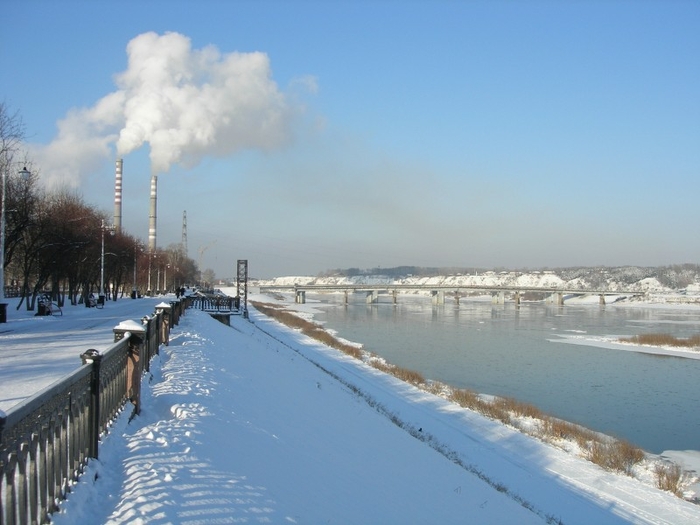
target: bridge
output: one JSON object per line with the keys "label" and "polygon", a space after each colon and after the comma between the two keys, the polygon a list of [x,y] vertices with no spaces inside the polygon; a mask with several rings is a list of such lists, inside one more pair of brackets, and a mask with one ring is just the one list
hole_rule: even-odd
{"label": "bridge", "polygon": [[346,305],[350,293],[366,292],[366,304],[378,303],[380,293],[392,294],[393,303],[396,304],[399,292],[412,291],[429,291],[434,305],[444,304],[446,291],[453,293],[455,301],[458,305],[460,298],[474,292],[480,292],[491,293],[493,304],[505,304],[506,294],[512,294],[516,305],[520,305],[522,293],[538,293],[548,295],[547,302],[552,304],[563,305],[566,295],[599,295],[599,304],[605,305],[605,296],[635,296],[646,295],[639,290],[605,290],[551,287],[538,287],[495,285],[432,285],[410,284],[314,284],[300,285],[269,285],[260,287],[260,293],[278,291],[295,291],[295,301],[302,304],[306,302],[306,292],[344,292]]}

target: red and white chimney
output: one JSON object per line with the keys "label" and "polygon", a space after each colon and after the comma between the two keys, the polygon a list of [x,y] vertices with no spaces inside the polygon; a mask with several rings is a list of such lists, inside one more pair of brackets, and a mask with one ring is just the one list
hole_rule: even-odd
{"label": "red and white chimney", "polygon": [[114,214],[113,225],[116,232],[121,232],[122,212],[122,176],[123,160],[119,158],[116,162],[115,194],[114,209]]}

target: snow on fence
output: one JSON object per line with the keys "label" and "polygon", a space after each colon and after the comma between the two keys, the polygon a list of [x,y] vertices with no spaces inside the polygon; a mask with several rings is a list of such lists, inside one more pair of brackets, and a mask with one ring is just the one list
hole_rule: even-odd
{"label": "snow on fence", "polygon": [[191,303],[188,297],[177,301],[157,305],[155,314],[143,318],[140,324],[134,321],[121,322],[114,330],[115,342],[102,354],[92,349],[80,355],[83,366],[11,409],[6,414],[0,413],[0,525],[31,524],[48,523],[60,500],[65,499],[71,483],[76,481],[85,468],[89,459],[98,457],[99,436],[107,430],[110,423],[130,400],[136,415],[140,409],[140,386],[143,373],[149,370],[151,359],[156,355],[161,344],[168,344],[170,328],[178,324],[180,317]]}

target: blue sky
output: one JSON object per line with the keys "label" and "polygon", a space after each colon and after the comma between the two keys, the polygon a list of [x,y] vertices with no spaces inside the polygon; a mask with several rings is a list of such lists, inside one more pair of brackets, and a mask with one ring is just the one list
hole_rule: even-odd
{"label": "blue sky", "polygon": [[[163,247],[181,240],[183,210],[187,212],[189,255],[222,276],[235,276],[235,260],[248,258],[251,276],[313,274],[336,267],[388,267],[398,265],[530,268],[582,265],[662,265],[700,261],[697,227],[700,218],[700,2],[692,1],[376,1],[142,2],[9,0],[2,5],[5,29],[0,37],[2,100],[22,114],[33,159],[45,183],[77,188],[87,200],[109,213],[113,211],[114,159],[124,157],[124,228],[147,240],[150,172],[158,171],[158,246]],[[166,69],[156,64],[164,55],[172,59]]]}

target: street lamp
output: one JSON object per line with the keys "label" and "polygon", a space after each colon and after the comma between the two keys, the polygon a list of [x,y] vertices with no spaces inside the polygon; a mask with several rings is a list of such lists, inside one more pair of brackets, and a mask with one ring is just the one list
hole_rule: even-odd
{"label": "street lamp", "polygon": [[103,305],[105,304],[104,283],[104,260],[105,256],[104,247],[104,239],[106,230],[110,232],[113,236],[115,229],[113,226],[106,226],[103,218],[101,221],[101,265],[100,288],[98,302]]}
{"label": "street lamp", "polygon": [[[7,303],[4,303],[5,295],[4,267],[5,263],[5,247],[6,213],[6,198],[7,172],[9,168],[9,163],[6,156],[5,168],[2,173],[2,183],[1,192],[2,190],[0,209],[0,323],[5,323],[7,319],[6,310],[7,312]],[[18,174],[25,180],[28,180],[31,174],[25,166]]]}
{"label": "street lamp", "polygon": [[149,297],[152,296],[151,283],[152,261],[152,260],[156,258],[156,254],[149,252],[148,259],[149,264],[148,265],[148,275],[147,294]]}
{"label": "street lamp", "polygon": [[136,246],[134,249],[134,257],[133,280],[131,299],[136,299],[138,295],[136,281],[137,283],[137,268],[138,254]]}

